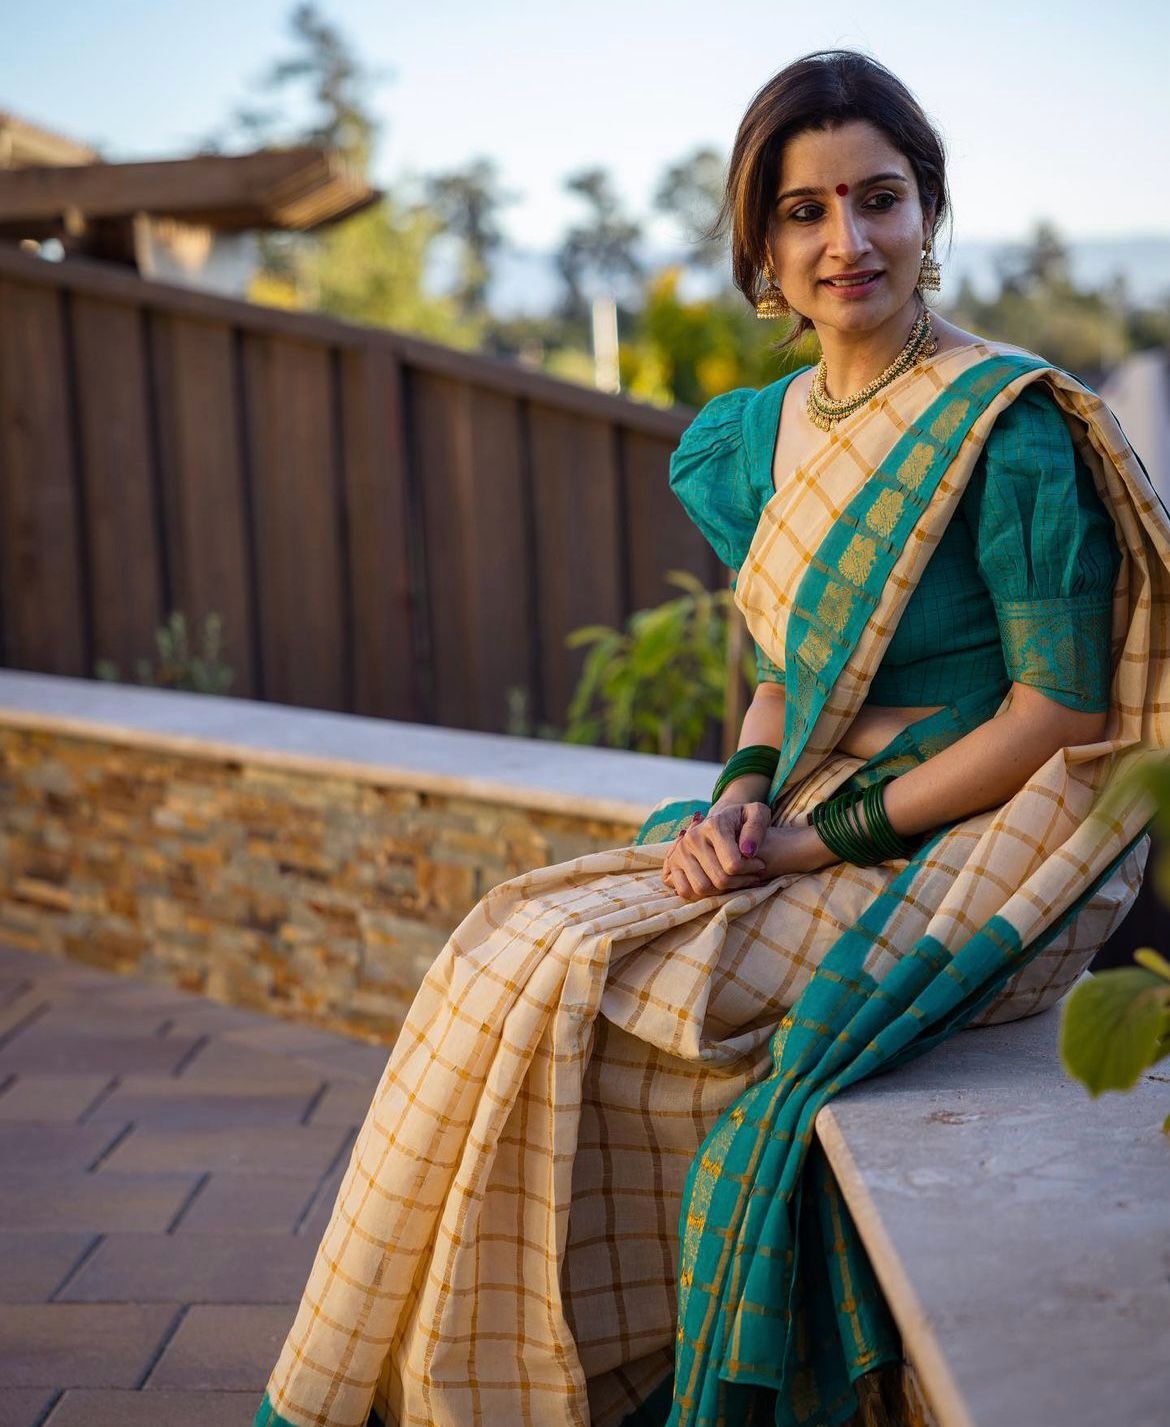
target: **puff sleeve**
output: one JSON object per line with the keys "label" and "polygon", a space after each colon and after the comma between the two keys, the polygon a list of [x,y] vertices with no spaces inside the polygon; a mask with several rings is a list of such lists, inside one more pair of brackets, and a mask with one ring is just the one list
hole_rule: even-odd
{"label": "puff sleeve", "polygon": [[[670,486],[689,516],[725,565],[738,572],[755,532],[761,511],[760,494],[751,484],[744,456],[743,417],[747,404],[758,394],[754,388],[737,388],[713,397],[701,408],[683,434],[669,461]],[[755,645],[757,678],[761,681],[783,682],[783,672]]]}
{"label": "puff sleeve", "polygon": [[737,388],[713,397],[700,410],[684,432],[669,461],[669,483],[688,515],[725,565],[737,570],[745,557],[758,521],[757,498],[750,485],[745,465],[742,417],[748,402],[757,394],[753,388]]}
{"label": "puff sleeve", "polygon": [[1110,702],[1112,593],[1121,558],[1111,517],[1096,490],[1090,471],[1077,453],[1063,415],[1046,385],[1037,381],[1024,389],[996,420],[970,479],[975,487],[964,493],[963,507],[972,535],[979,571],[992,597],[1009,679],[1034,687],[1059,704],[1085,712],[1106,711]]}

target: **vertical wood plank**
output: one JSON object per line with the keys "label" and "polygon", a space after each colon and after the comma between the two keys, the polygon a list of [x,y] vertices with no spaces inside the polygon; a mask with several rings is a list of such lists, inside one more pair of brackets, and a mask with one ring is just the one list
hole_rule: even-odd
{"label": "vertical wood plank", "polygon": [[86,637],[85,538],[75,479],[70,429],[68,373],[63,337],[62,296],[54,290],[5,279],[0,282],[0,581],[5,639],[3,663],[14,668],[76,676],[93,677]]}
{"label": "vertical wood plank", "polygon": [[249,513],[244,483],[239,398],[234,374],[232,329],[225,323],[165,315],[152,318],[153,388],[157,393],[163,519],[174,606],[186,612],[190,629],[202,632],[207,614],[218,613],[222,620],[222,660],[234,674],[228,692],[235,697],[257,697],[255,614],[251,592]]}
{"label": "vertical wood plank", "polygon": [[250,334],[244,338],[246,424],[251,455],[252,498],[264,698],[294,705],[344,711],[351,705],[346,682],[349,600],[343,561],[334,464],[336,435],[329,348]]}
{"label": "vertical wood plank", "polygon": [[78,295],[72,309],[79,420],[90,562],[90,601],[95,659],[113,659],[125,681],[134,682],[138,659],[157,660],[155,629],[165,621],[163,572],[165,553],[161,548],[140,311],[132,306]]}
{"label": "vertical wood plank", "polygon": [[412,722],[423,718],[420,672],[412,622],[412,591],[424,585],[423,571],[412,569],[417,554],[409,537],[405,435],[401,363],[385,346],[371,344],[341,355],[344,469],[346,483],[355,632],[354,712]]}
{"label": "vertical wood plank", "polygon": [[670,489],[668,466],[672,443],[627,427],[621,429],[625,484],[625,512],[629,566],[629,587],[632,610],[656,606],[679,592],[663,578],[669,570],[677,568],[691,571],[712,589],[727,588],[724,567]]}
{"label": "vertical wood plank", "polygon": [[517,398],[442,377],[420,374],[415,383],[412,417],[426,545],[431,632],[433,641],[436,718],[439,724],[490,731],[507,729],[508,690],[517,686],[531,693],[534,612],[530,595],[532,553],[525,544],[524,484],[521,474]]}
{"label": "vertical wood plank", "polygon": [[622,619],[620,547],[615,535],[621,515],[612,427],[541,403],[530,408],[535,519],[535,557],[538,562],[540,601],[537,623],[540,643],[545,717],[561,728],[587,652],[584,648],[569,649],[564,640],[571,631],[588,624],[619,625]]}

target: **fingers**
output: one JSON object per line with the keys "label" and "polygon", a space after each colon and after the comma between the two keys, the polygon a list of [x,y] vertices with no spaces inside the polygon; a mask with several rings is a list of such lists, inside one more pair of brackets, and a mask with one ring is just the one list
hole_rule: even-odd
{"label": "fingers", "polygon": [[677,845],[671,868],[671,883],[678,894],[685,897],[706,897],[758,883],[764,868],[762,859],[757,869],[747,864],[740,873],[730,874],[725,871],[709,843],[703,840],[687,838]]}
{"label": "fingers", "polygon": [[771,824],[771,808],[766,802],[755,802],[746,806],[738,840],[739,852],[746,857],[752,857],[756,855]]}

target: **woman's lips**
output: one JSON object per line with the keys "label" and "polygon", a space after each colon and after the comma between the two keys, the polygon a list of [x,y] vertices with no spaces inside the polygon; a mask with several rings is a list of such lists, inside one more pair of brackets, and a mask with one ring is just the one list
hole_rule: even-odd
{"label": "woman's lips", "polygon": [[865,281],[838,286],[828,279],[821,281],[835,294],[847,297],[864,297],[874,290],[884,273],[878,272]]}

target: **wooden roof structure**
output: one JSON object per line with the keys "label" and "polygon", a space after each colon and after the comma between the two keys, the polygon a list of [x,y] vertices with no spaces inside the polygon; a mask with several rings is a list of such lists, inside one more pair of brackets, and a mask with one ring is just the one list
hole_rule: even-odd
{"label": "wooden roof structure", "polygon": [[350,216],[378,200],[381,195],[357,175],[339,152],[313,146],[234,155],[202,155],[181,159],[122,163],[45,161],[0,170],[0,239],[38,239],[80,233],[89,224],[131,219],[141,214],[173,218],[226,233],[255,229],[309,229]]}

